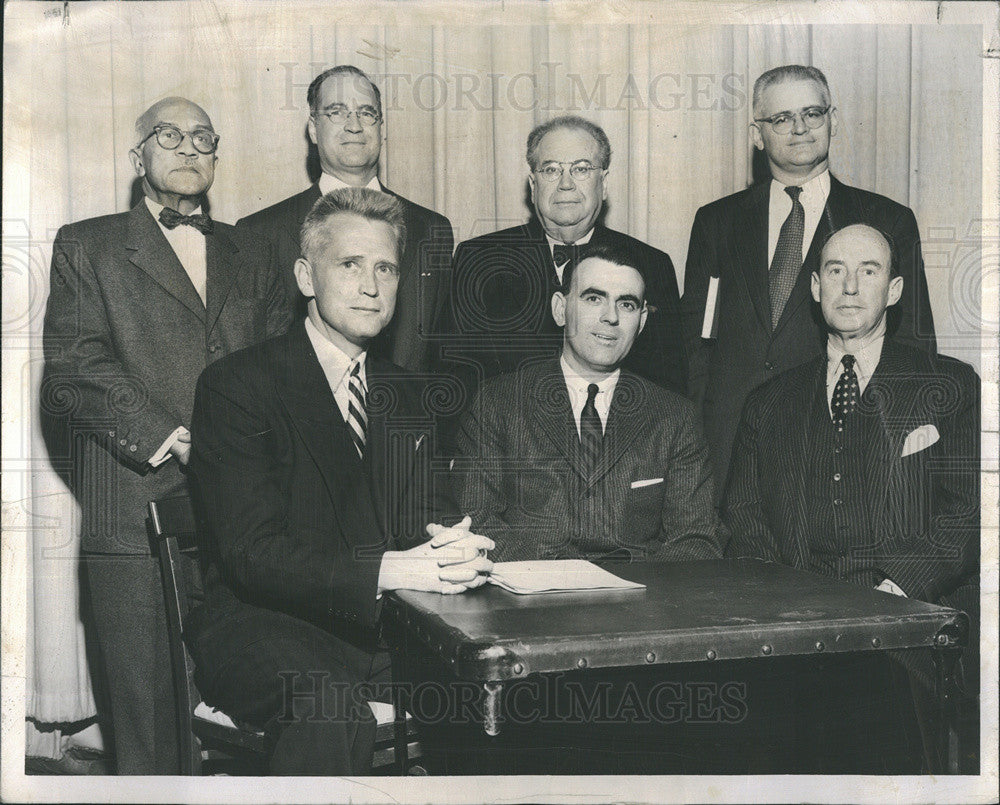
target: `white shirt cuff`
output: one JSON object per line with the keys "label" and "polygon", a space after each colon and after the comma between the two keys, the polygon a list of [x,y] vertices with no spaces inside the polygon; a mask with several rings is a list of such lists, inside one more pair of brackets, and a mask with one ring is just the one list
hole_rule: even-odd
{"label": "white shirt cuff", "polygon": [[180,435],[189,435],[188,429],[183,426],[178,426],[167,438],[161,445],[157,451],[148,459],[148,463],[154,468],[159,466],[171,458],[170,450]]}

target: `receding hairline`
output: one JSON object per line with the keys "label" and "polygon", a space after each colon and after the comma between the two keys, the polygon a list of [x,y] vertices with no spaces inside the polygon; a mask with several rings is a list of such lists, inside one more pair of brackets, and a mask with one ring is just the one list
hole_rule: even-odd
{"label": "receding hairline", "polygon": [[804,74],[788,74],[779,77],[767,83],[752,93],[752,109],[754,116],[760,113],[761,98],[766,91],[774,87],[792,83],[810,83],[817,87],[821,96],[826,104],[832,103],[832,95],[828,85],[817,77]]}
{"label": "receding hairline", "polygon": [[858,223],[849,225],[838,230],[831,235],[824,244],[821,251],[819,265],[820,269],[826,262],[826,255],[832,244],[836,245],[839,240],[861,232],[866,232],[875,236],[877,241],[884,250],[886,260],[885,265],[892,270],[892,246],[885,234],[876,228],[864,223]]}
{"label": "receding hairline", "polygon": [[159,118],[163,110],[175,106],[187,106],[197,111],[207,121],[208,127],[214,131],[214,127],[210,117],[202,107],[190,100],[179,96],[172,96],[158,100],[136,118],[135,127],[137,142],[148,135],[156,121],[150,122],[152,118]]}

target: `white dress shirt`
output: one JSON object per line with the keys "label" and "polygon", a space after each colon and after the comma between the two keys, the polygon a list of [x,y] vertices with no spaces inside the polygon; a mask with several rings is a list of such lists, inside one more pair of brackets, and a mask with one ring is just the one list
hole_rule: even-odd
{"label": "white dress shirt", "polygon": [[[153,216],[195,288],[204,306],[207,299],[207,256],[205,235],[193,226],[180,224],[173,229],[166,228],[159,220],[159,215],[164,206],[146,196],[145,203]],[[201,210],[200,206],[190,214],[200,214]]]}
{"label": "white dress shirt", "polygon": [[[799,199],[804,209],[804,231],[802,249],[802,258],[803,262],[811,244],[830,192],[830,171],[825,171],[804,184]],[[776,180],[772,180],[770,188],[768,232],[768,267],[772,263],[778,240],[780,230],[792,209],[792,199],[785,191],[785,186]]]}
{"label": "white dress shirt", "polygon": [[[352,187],[333,175],[321,173],[318,184],[322,196],[332,191],[348,187]],[[365,188],[380,192],[385,192],[376,175],[368,183]]]}
{"label": "white dress shirt", "polygon": [[[850,353],[855,357],[855,372],[858,378],[859,386],[859,396],[864,393],[872,375],[878,365],[885,335],[885,326],[883,321],[882,326]],[[827,394],[828,408],[832,414],[832,400],[835,387],[844,370],[842,361],[845,351],[831,339],[828,339],[827,348],[828,362],[827,367]]]}
{"label": "white dress shirt", "polygon": [[[200,298],[203,305],[207,305],[207,255],[205,235],[193,226],[179,225],[173,229],[168,229],[159,220],[159,213],[165,207],[147,196],[143,199],[189,278]],[[147,462],[156,468],[171,458],[170,448],[174,445],[179,436],[190,434],[186,426],[178,426],[164,441]],[[200,206],[190,214],[200,214],[201,210]]]}
{"label": "white dress shirt", "polygon": [[[567,363],[564,357],[560,357],[560,365],[566,384],[578,436],[580,436],[580,418],[588,396],[588,388],[592,381],[577,375]],[[606,429],[608,416],[615,388],[620,376],[620,370],[615,370],[610,376],[597,384],[599,390],[594,400],[594,404],[602,426],[602,431]]]}
{"label": "white dress shirt", "polygon": [[[575,246],[582,246],[589,243],[594,231],[592,227],[584,236],[573,242]],[[554,250],[556,246],[566,246],[568,245],[551,237],[546,233],[547,240],[554,259]],[[564,261],[563,263],[556,266],[555,269],[559,282],[562,283],[563,279],[563,271],[568,261]]]}
{"label": "white dress shirt", "polygon": [[[348,408],[350,396],[349,387],[349,372],[354,360],[323,335],[307,316],[305,323],[305,328],[345,423],[348,418]],[[366,367],[366,352],[362,352],[357,359],[360,363],[360,379],[367,390]]]}

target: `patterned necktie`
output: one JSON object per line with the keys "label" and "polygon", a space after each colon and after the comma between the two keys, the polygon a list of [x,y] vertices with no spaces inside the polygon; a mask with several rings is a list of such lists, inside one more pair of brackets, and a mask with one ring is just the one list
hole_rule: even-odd
{"label": "patterned necktie", "polygon": [[769,292],[772,330],[776,327],[799,274],[802,264],[802,254],[805,218],[804,209],[799,199],[802,189],[798,186],[786,186],[785,191],[792,199],[792,209],[781,227],[769,273]]}
{"label": "patterned necktie", "polygon": [[849,416],[857,408],[860,395],[860,390],[858,378],[854,369],[855,357],[849,353],[842,356],[842,362],[844,369],[835,386],[831,403],[832,421],[838,433],[842,433]]}
{"label": "patterned necktie", "polygon": [[348,411],[347,423],[356,449],[363,460],[366,441],[367,421],[365,388],[360,376],[360,360],[354,360],[350,371],[349,388]]}
{"label": "patterned necktie", "polygon": [[159,213],[159,221],[168,229],[173,229],[180,225],[187,225],[195,228],[204,234],[212,233],[214,224],[211,218],[207,215],[202,214],[192,215],[184,215],[173,209],[165,206]]}
{"label": "patterned necktie", "polygon": [[580,433],[581,443],[586,458],[588,474],[595,469],[601,453],[603,438],[603,430],[600,418],[596,409],[595,400],[599,390],[598,385],[591,383],[588,387],[588,396],[580,417]]}
{"label": "patterned necktie", "polygon": [[553,247],[553,261],[555,267],[562,266],[562,277],[565,277],[568,269],[576,263],[578,252],[578,248],[574,243],[568,244],[558,244]]}

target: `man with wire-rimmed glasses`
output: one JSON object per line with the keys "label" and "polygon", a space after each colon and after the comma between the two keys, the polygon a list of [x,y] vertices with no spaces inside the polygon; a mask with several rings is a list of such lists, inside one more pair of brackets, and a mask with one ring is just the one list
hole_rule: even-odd
{"label": "man with wire-rimmed glasses", "polygon": [[563,333],[552,317],[550,299],[560,286],[567,264],[575,264],[580,246],[605,244],[633,255],[646,281],[647,320],[623,366],[663,387],[684,393],[687,367],[681,328],[677,284],[672,262],[666,253],[604,225],[601,218],[607,196],[607,183],[612,148],[603,128],[579,116],[560,116],[534,128],[526,139],[527,180],[534,214],[526,224],[487,234],[460,244],[455,254],[449,312],[439,328],[451,336],[445,347],[451,360],[449,369],[465,379],[471,399],[473,382],[516,370],[536,358],[559,357]]}
{"label": "man with wire-rimmed glasses", "polygon": [[829,149],[840,123],[824,73],[812,66],[786,65],[764,72],[754,84],[749,132],[754,146],[764,154],[771,178],[700,208],[694,220],[687,259],[682,306],[690,365],[689,392],[702,409],[720,494],[725,485],[736,428],[747,393],[763,382],[822,353],[825,342],[822,321],[810,300],[810,276],[817,268],[821,245],[830,233],[851,224],[865,223],[889,234],[898,248],[899,272],[904,280],[902,299],[891,311],[888,326],[893,338],[936,353],[933,323],[916,220],[911,210],[883,196],[842,184],[829,171]]}
{"label": "man with wire-rimmed glasses", "polygon": [[[273,244],[276,266],[285,279],[287,291],[299,317],[305,316],[305,298],[300,295],[292,267],[300,257],[300,230],[306,216],[320,196],[345,186],[364,187],[399,198],[405,210],[407,237],[401,262],[401,279],[394,318],[368,349],[370,353],[417,372],[428,369],[430,344],[426,337],[447,295],[450,264],[454,243],[451,224],[445,217],[393,193],[380,182],[378,174],[385,122],[379,88],[366,73],[352,65],[339,65],[321,72],[311,83],[307,91],[308,112],[307,133],[318,154],[321,175],[308,189],[242,219],[238,224],[260,234]],[[428,159],[424,176],[431,177],[433,166]]]}
{"label": "man with wire-rimmed glasses", "polygon": [[214,178],[219,139],[206,112],[185,98],[170,97],[157,102],[139,117],[130,157],[144,197],[131,211],[73,223],[60,229],[53,246],[50,291],[44,325],[45,365],[40,410],[49,456],[80,503],[83,578],[102,665],[93,675],[109,698],[117,771],[121,774],[170,774],[178,772],[177,741],[163,600],[157,567],[149,552],[144,517],[148,500],[184,493],[190,442],[188,430],[197,378],[206,365],[231,352],[286,331],[290,318],[283,284],[271,265],[265,243],[207,216],[202,205]]}

